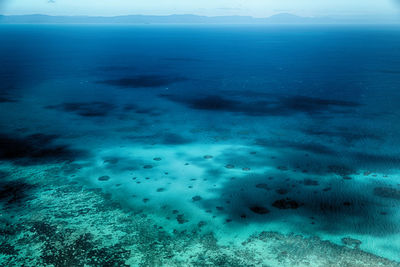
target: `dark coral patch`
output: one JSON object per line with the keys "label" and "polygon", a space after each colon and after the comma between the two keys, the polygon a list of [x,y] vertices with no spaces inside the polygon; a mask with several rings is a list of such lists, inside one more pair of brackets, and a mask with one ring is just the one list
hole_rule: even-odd
{"label": "dark coral patch", "polygon": [[179,82],[186,81],[187,79],[183,77],[168,76],[156,75],[139,75],[131,77],[111,80],[107,80],[99,81],[98,83],[104,84],[126,88],[145,88],[158,87],[167,86],[171,84]]}
{"label": "dark coral patch", "polygon": [[376,187],[373,192],[374,194],[374,195],[385,198],[389,198],[393,199],[400,200],[400,190],[388,187]]}
{"label": "dark coral patch", "polygon": [[263,215],[264,214],[268,214],[270,212],[267,208],[260,206],[253,206],[249,208],[251,211],[257,214]]}
{"label": "dark coral patch", "polygon": [[0,243],[0,256],[1,254],[6,255],[18,255],[18,251],[16,250],[14,246],[10,245],[9,243],[3,242],[4,243]]}
{"label": "dark coral patch", "polygon": [[26,200],[34,198],[31,194],[33,189],[35,189],[36,185],[29,184],[20,180],[15,180],[17,181],[8,181],[10,182],[2,181],[0,183],[0,201],[6,201],[8,205],[17,204],[21,203]]}
{"label": "dark coral patch", "polygon": [[328,173],[334,173],[343,177],[350,176],[348,175],[354,174],[357,172],[353,169],[345,165],[329,165],[328,168]]}
{"label": "dark coral patch", "polygon": [[219,96],[208,96],[206,97],[192,100],[188,103],[190,107],[194,109],[205,110],[226,110],[233,111],[237,109],[238,107],[239,102],[225,99]]}
{"label": "dark coral patch", "polygon": [[176,218],[176,219],[179,224],[183,224],[189,222],[184,216],[184,214],[178,214]]}
{"label": "dark coral patch", "polygon": [[346,206],[350,206],[353,204],[351,203],[352,202],[347,201],[343,202],[343,205]]}
{"label": "dark coral patch", "polygon": [[101,176],[97,179],[100,181],[107,181],[111,178],[110,177],[105,175],[106,176]]}
{"label": "dark coral patch", "polygon": [[40,134],[41,133],[27,136],[28,137],[17,137],[0,133],[0,160],[10,160],[19,165],[33,165],[45,163],[55,163],[66,161],[70,161],[86,155],[84,151],[72,149],[65,145],[55,145],[54,143],[59,136],[54,135]]}
{"label": "dark coral patch", "polygon": [[163,135],[161,141],[162,144],[171,145],[178,145],[187,144],[192,142],[192,140],[182,136],[178,134],[172,133],[167,133]]}
{"label": "dark coral patch", "polygon": [[277,193],[283,195],[287,194],[289,191],[289,190],[284,188],[280,188],[276,190]]}
{"label": "dark coral patch", "polygon": [[341,240],[343,244],[352,248],[357,249],[359,248],[362,243],[361,241],[353,238],[347,237],[343,238]]}
{"label": "dark coral patch", "polygon": [[304,183],[305,186],[318,186],[319,184],[319,182],[315,180],[309,179],[304,179],[303,183]]}
{"label": "dark coral patch", "polygon": [[193,197],[192,198],[192,199],[194,202],[202,200],[202,197],[200,196],[195,196]]}
{"label": "dark coral patch", "polygon": [[360,141],[367,139],[378,140],[382,140],[382,137],[374,133],[369,132],[365,130],[360,130],[359,128],[357,132],[355,132],[353,128],[341,127],[337,127],[333,129],[323,130],[311,128],[302,131],[308,135],[310,135],[315,136],[319,138],[338,138],[342,140],[346,145],[351,144],[355,142]]}
{"label": "dark coral patch", "polygon": [[267,99],[255,101],[242,101],[243,98],[236,98],[230,99],[225,96],[214,95],[202,96],[195,98],[187,98],[170,95],[163,95],[170,100],[183,104],[192,109],[241,113],[250,116],[286,116],[293,115],[297,113],[305,113],[311,115],[318,115],[327,112],[338,112],[343,113],[348,111],[349,109],[357,107],[361,105],[355,102],[338,100],[317,98],[297,95],[291,96],[287,96],[269,95]]}
{"label": "dark coral patch", "polygon": [[115,109],[115,105],[109,103],[103,102],[73,102],[69,103],[65,103],[58,105],[52,105],[45,107],[49,109],[61,110],[62,111],[74,113],[80,116],[87,117],[103,117],[108,115]]}
{"label": "dark coral patch", "polygon": [[14,99],[10,98],[4,96],[0,96],[0,103],[7,103],[18,102]]}
{"label": "dark coral patch", "polygon": [[300,207],[301,205],[301,204],[294,200],[292,200],[288,198],[284,199],[282,199],[274,201],[271,205],[279,209],[296,209]]}

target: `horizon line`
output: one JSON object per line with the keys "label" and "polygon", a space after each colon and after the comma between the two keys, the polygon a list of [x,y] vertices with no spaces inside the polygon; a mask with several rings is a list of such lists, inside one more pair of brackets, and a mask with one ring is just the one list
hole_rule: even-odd
{"label": "horizon line", "polygon": [[[400,24],[400,17],[385,17],[380,20],[377,15],[373,17],[359,16],[311,16],[300,16],[292,13],[282,12],[265,17],[254,17],[250,15],[218,15],[214,16],[200,15],[188,13],[182,14],[155,15],[137,14],[115,15],[110,16],[98,15],[53,15],[40,13],[24,14],[0,14],[0,24],[368,24],[372,25],[389,24]],[[128,18],[130,17],[156,19],[180,18],[181,20],[172,21],[111,21],[103,22],[91,20],[91,21],[82,22],[65,21],[68,19],[103,19],[107,20],[109,19]],[[11,20],[14,18],[23,20],[23,17],[34,17],[34,16],[52,19],[61,18],[67,19],[63,21],[40,21],[40,19],[31,21]],[[190,17],[195,18],[202,18],[203,21],[190,20]],[[247,19],[247,21],[234,21],[235,18]],[[217,21],[214,19],[225,19],[232,21]],[[6,21],[8,17],[11,21]],[[187,17],[186,21],[182,20]]]}

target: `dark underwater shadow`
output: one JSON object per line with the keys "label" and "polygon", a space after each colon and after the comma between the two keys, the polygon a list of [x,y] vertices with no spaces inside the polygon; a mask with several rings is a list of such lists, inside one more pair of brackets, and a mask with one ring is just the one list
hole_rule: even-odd
{"label": "dark underwater shadow", "polygon": [[24,166],[54,163],[58,163],[68,161],[73,161],[79,158],[84,158],[88,157],[89,153],[83,150],[74,149],[68,145],[64,145],[56,144],[56,140],[61,136],[42,134],[43,133],[34,134],[23,137],[18,137],[14,135],[1,133],[0,136],[0,161],[10,161],[15,164]]}
{"label": "dark underwater shadow", "polygon": [[183,77],[170,75],[135,75],[137,76],[128,77],[117,79],[98,81],[97,83],[102,84],[124,88],[153,88],[167,86],[179,82],[185,81],[188,79]]}
{"label": "dark underwater shadow", "polygon": [[123,138],[126,139],[130,140],[135,143],[142,144],[151,144],[153,145],[157,144],[168,145],[174,146],[172,145],[181,145],[193,143],[196,140],[193,140],[182,135],[176,133],[168,132],[158,132],[160,133],[156,133],[148,135],[128,135]]}
{"label": "dark underwater shadow", "polygon": [[85,117],[104,117],[108,115],[113,111],[116,109],[115,105],[109,103],[103,102],[72,102],[68,103],[65,103],[57,105],[50,105],[45,107],[45,108],[74,113],[80,116]]}
{"label": "dark underwater shadow", "polygon": [[388,154],[383,151],[373,151],[356,149],[346,143],[325,142],[319,138],[311,141],[293,141],[278,139],[258,139],[253,143],[266,149],[271,149],[279,151],[279,157],[276,158],[275,163],[293,169],[299,167],[305,172],[312,174],[328,174],[332,173],[343,176],[347,176],[358,173],[362,170],[367,170],[371,172],[380,172],[389,173],[400,169],[400,155],[396,153]]}
{"label": "dark underwater shadow", "polygon": [[0,179],[0,202],[4,203],[6,207],[23,205],[26,200],[31,200],[35,197],[31,195],[37,186],[27,183],[22,180],[4,181]]}
{"label": "dark underwater shadow", "polygon": [[[204,199],[198,203],[204,209],[223,216],[229,221],[233,221],[245,225],[251,223],[259,223],[277,221],[295,221],[299,218],[317,230],[338,234],[354,233],[381,236],[398,233],[400,229],[395,209],[400,207],[400,186],[385,180],[385,173],[398,172],[400,164],[400,156],[349,150],[335,144],[326,145],[317,141],[303,142],[274,139],[258,139],[256,143],[255,152],[229,150],[212,160],[222,167],[218,169],[210,168],[205,164],[201,165],[206,169],[205,173],[208,178],[220,184],[218,188],[212,191],[216,192],[216,198]],[[253,173],[253,169],[269,169],[263,173]],[[229,169],[235,170],[229,180]],[[248,172],[236,172],[241,169]]]}
{"label": "dark underwater shadow", "polygon": [[273,173],[264,175],[258,174],[251,174],[226,181],[217,191],[218,197],[210,199],[205,199],[200,202],[205,210],[210,210],[231,220],[240,224],[259,223],[277,221],[298,221],[294,218],[302,218],[303,222],[312,225],[317,230],[325,231],[329,233],[342,234],[355,233],[382,236],[398,233],[400,229],[398,221],[393,212],[393,200],[400,206],[400,189],[396,189],[389,186],[375,187],[371,184],[357,184],[352,181],[346,181],[321,177],[301,180],[291,179],[289,175]]}
{"label": "dark underwater shadow", "polygon": [[270,95],[261,95],[255,96],[245,101],[243,97],[230,97],[214,94],[216,95],[194,96],[159,95],[162,97],[185,106],[192,109],[219,112],[224,112],[239,113],[250,116],[291,116],[300,113],[302,113],[314,116],[329,113],[338,113],[342,114],[346,113],[350,113],[355,109],[362,105],[356,102],[331,99],[327,99],[312,97],[297,95],[290,96]]}

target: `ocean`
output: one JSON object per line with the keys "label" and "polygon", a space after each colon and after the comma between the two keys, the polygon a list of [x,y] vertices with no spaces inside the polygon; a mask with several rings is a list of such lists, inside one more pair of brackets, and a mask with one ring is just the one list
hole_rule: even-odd
{"label": "ocean", "polygon": [[311,25],[151,25],[0,25],[0,265],[9,266],[400,266],[400,30],[399,26]]}

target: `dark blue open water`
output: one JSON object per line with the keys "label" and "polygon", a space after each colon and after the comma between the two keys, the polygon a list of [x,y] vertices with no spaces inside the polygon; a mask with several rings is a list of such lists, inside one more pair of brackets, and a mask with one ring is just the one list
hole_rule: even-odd
{"label": "dark blue open water", "polygon": [[[25,253],[20,238],[24,232],[41,234],[31,224],[43,220],[57,228],[78,225],[79,212],[61,220],[56,213],[42,213],[38,208],[33,215],[30,205],[54,198],[53,204],[63,198],[32,191],[32,183],[41,188],[47,180],[24,181],[34,173],[40,177],[50,172],[60,186],[71,184],[99,191],[127,213],[151,218],[166,235],[197,228],[216,237],[217,243],[234,248],[255,233],[267,231],[285,235],[291,233],[320,238],[349,249],[328,257],[352,257],[361,250],[392,260],[400,260],[400,27],[391,26],[110,26],[0,25],[0,137],[2,230],[18,222],[20,226],[19,235],[3,235],[1,242],[14,250],[0,250],[5,265],[22,259],[10,252]],[[112,236],[117,234],[109,228],[112,222],[104,221],[95,230],[86,230],[97,238],[103,237],[103,230]],[[37,250],[35,257],[56,266],[54,258],[43,257],[44,248]],[[83,206],[89,201],[76,195],[73,200]],[[310,266],[324,266],[315,259]],[[132,259],[126,264],[134,266],[139,263]],[[170,250],[171,259],[179,253]],[[366,266],[379,266],[367,261]],[[257,244],[259,250],[269,250]],[[121,245],[116,237],[113,244]],[[48,190],[57,189],[53,183]]]}

